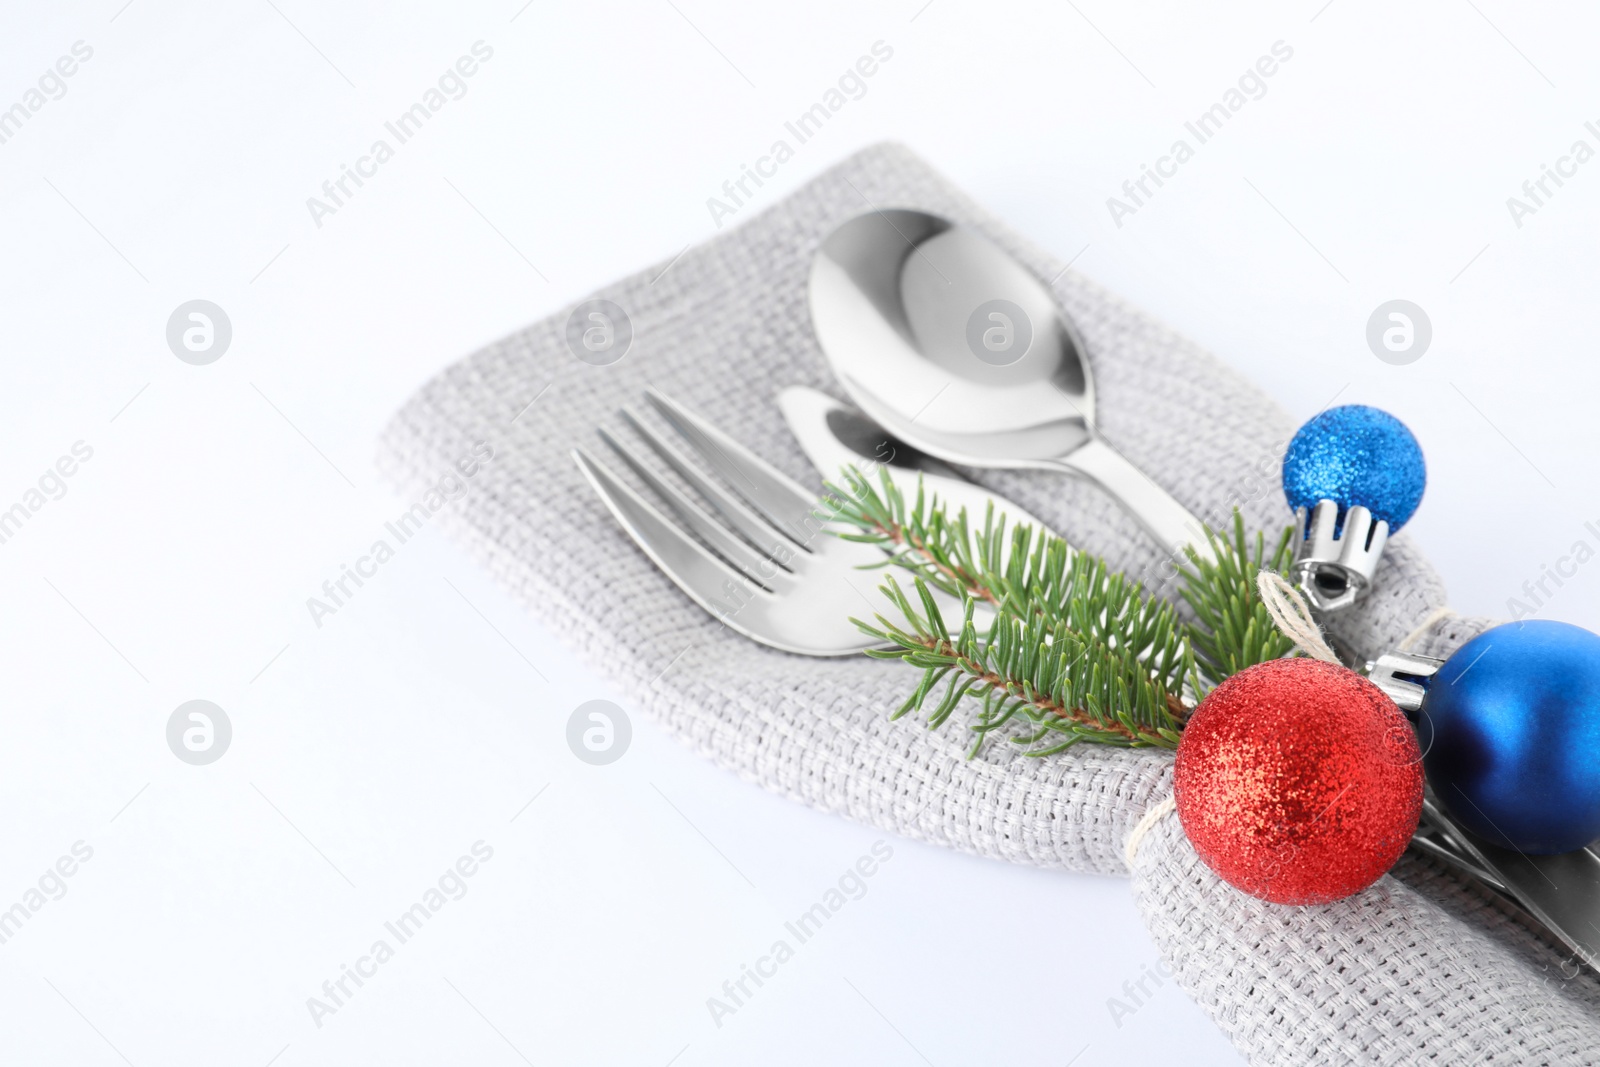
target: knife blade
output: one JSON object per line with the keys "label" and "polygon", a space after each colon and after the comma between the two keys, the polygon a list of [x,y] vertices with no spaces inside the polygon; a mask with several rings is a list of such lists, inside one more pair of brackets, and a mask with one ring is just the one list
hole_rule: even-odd
{"label": "knife blade", "polygon": [[882,468],[908,501],[915,501],[920,479],[925,494],[938,496],[952,515],[965,506],[970,520],[980,528],[988,504],[993,503],[997,514],[1006,514],[1009,526],[1028,523],[1040,531],[1049,531],[1049,526],[1013,503],[968,480],[950,466],[893,437],[857,409],[822,392],[804,387],[789,387],[778,394],[777,401],[788,426],[813,466],[827,481],[839,481],[843,469],[851,464],[867,472]]}

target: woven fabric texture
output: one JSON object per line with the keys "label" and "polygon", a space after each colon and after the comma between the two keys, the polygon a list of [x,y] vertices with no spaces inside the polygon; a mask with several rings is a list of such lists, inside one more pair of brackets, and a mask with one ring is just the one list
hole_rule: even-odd
{"label": "woven fabric texture", "polygon": [[[1279,529],[1288,519],[1277,470],[1295,422],[1210,354],[1020,239],[900,145],[865,149],[737,228],[595,293],[626,310],[635,338],[619,363],[596,367],[577,360],[566,344],[567,309],[446,368],[402,408],[384,434],[380,463],[406,492],[432,485],[483,440],[495,456],[471,479],[443,520],[532,612],[683,742],[762,788],[899,834],[1013,862],[1125,876],[1124,841],[1144,812],[1170,792],[1170,756],[1081,746],[1057,758],[1029,759],[998,743],[969,760],[960,726],[935,731],[887,717],[908,691],[905,667],[859,657],[828,661],[775,653],[729,632],[680,593],[619,530],[572,463],[573,446],[597,447],[596,427],[625,432],[616,412],[651,384],[697,411],[804,485],[820,486],[774,405],[778,388],[804,384],[839,395],[810,327],[805,285],[813,252],[835,225],[874,208],[918,207],[978,228],[1046,280],[1083,333],[1097,387],[1097,423],[1106,438],[1200,517],[1218,523],[1237,505],[1254,528]],[[1329,908],[1285,909],[1252,900],[1222,884],[1198,861],[1171,817],[1145,838],[1133,885],[1151,932],[1181,982],[1254,1064],[1433,1062],[1570,1063],[1600,1052],[1600,989],[1586,974],[1568,980],[1559,955],[1486,897],[1431,868],[1409,862],[1367,893]],[[1095,485],[1047,473],[975,471],[973,477],[1048,522],[1075,545],[1159,586],[1165,560],[1134,523]],[[1368,658],[1392,648],[1445,600],[1440,581],[1402,533],[1389,544],[1371,598],[1339,621],[1333,637]],[[1442,655],[1487,624],[1453,617],[1430,628],[1414,649]]]}

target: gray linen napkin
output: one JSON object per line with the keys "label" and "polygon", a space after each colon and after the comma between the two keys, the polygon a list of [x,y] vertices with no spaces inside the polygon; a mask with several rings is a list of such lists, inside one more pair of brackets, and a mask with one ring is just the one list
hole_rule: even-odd
{"label": "gray linen napkin", "polygon": [[[1296,422],[1211,355],[1019,238],[898,144],[860,151],[744,225],[596,293],[624,309],[635,335],[622,360],[600,367],[577,360],[568,346],[566,309],[443,370],[400,410],[383,436],[381,465],[406,490],[433,485],[484,440],[495,453],[466,483],[444,521],[533,612],[686,744],[765,789],[896,833],[1007,861],[1126,876],[1168,967],[1253,1064],[1600,1061],[1600,985],[1487,894],[1409,856],[1393,874],[1353,899],[1316,909],[1272,906],[1232,890],[1201,864],[1172,816],[1157,822],[1128,871],[1123,846],[1142,814],[1171,791],[1169,754],[1080,746],[1063,756],[1031,760],[1000,743],[967,760],[965,730],[887,718],[908,690],[904,666],[860,658],[817,660],[770,651],[727,631],[679,592],[618,529],[568,457],[650,384],[690,405],[804,485],[821,484],[781,422],[773,394],[796,383],[839,394],[811,332],[806,302],[808,263],[821,240],[837,223],[874,208],[917,207],[975,226],[1047,280],[1085,335],[1097,386],[1099,423],[1107,439],[1200,516],[1216,523],[1238,505],[1254,528],[1277,530],[1288,520],[1277,464]],[[1045,473],[974,472],[978,479],[1051,524],[1073,544],[1158,584],[1162,558],[1133,522],[1095,486]],[[1340,621],[1334,637],[1368,658],[1391,648],[1445,602],[1441,582],[1403,534],[1389,544],[1373,597]],[[1431,626],[1416,650],[1444,655],[1489,624],[1453,617]]]}

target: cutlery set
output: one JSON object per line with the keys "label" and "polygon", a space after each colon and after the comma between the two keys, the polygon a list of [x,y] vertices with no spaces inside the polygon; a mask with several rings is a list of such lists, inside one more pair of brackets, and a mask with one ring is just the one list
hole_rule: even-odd
{"label": "cutlery set", "polygon": [[[886,475],[909,500],[924,492],[978,517],[990,506],[1010,522],[1048,529],[1040,520],[975,484],[949,465],[1053,471],[1090,479],[1116,499],[1160,547],[1181,559],[1186,548],[1210,554],[1202,523],[1095,432],[1093,383],[1082,338],[1047,286],[1006,252],[971,229],[917,210],[886,210],[857,217],[834,230],[814,257],[808,285],[813,326],[830,367],[854,406],[809,388],[784,388],[776,399],[787,426],[820,476],[833,481],[847,465]],[[650,414],[671,428],[676,441],[655,430],[644,412],[625,407],[621,415],[642,448],[600,429],[599,436],[667,510],[662,511],[586,449],[573,450],[575,463],[622,529],[687,596],[738,634],[787,653],[828,657],[854,655],[877,645],[848,620],[894,614],[872,570],[888,560],[885,548],[832,536],[824,502],[700,416],[652,388],[644,395]],[[1555,856],[1530,856],[1493,846],[1462,829],[1429,793],[1411,846],[1499,893],[1552,933],[1584,963],[1600,970],[1600,855],[1591,849]],[[1416,713],[1432,660],[1392,654],[1369,666],[1370,677],[1404,709]],[[693,492],[656,473],[659,464]]]}

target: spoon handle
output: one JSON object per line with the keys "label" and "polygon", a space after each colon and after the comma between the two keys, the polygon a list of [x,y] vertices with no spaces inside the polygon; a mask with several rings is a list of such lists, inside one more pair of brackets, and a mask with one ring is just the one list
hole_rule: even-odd
{"label": "spoon handle", "polygon": [[1205,558],[1210,555],[1203,524],[1143,471],[1099,437],[1093,437],[1087,443],[1056,461],[1064,471],[1080,475],[1097,483],[1123,506],[1163,548],[1182,562],[1188,560],[1183,550],[1191,546]]}

